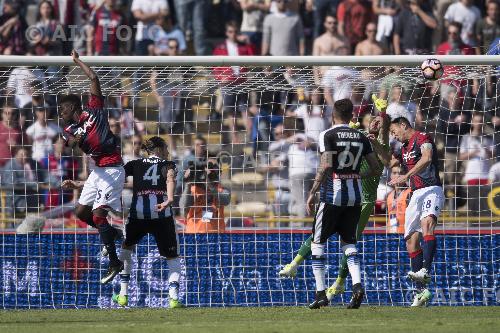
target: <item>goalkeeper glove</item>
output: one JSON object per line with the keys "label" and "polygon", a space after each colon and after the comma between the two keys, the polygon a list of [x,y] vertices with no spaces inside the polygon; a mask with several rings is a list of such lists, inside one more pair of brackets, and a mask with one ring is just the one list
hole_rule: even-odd
{"label": "goalkeeper glove", "polygon": [[354,123],[356,122],[350,121],[349,123],[349,127],[354,129],[358,129],[360,127],[360,123],[358,122]]}
{"label": "goalkeeper glove", "polygon": [[385,113],[388,105],[388,103],[386,100],[379,98],[374,94],[372,94],[372,99],[374,103],[376,109],[381,113]]}

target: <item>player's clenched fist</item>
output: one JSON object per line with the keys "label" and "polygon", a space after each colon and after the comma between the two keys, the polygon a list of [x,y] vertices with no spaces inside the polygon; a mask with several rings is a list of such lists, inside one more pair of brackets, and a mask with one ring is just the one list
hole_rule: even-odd
{"label": "player's clenched fist", "polygon": [[73,61],[77,61],[75,60],[79,59],[79,54],[76,50],[72,50],[71,54]]}
{"label": "player's clenched fist", "polygon": [[163,211],[164,210],[170,205],[172,204],[173,200],[168,200],[166,201],[156,205],[156,211],[159,212]]}

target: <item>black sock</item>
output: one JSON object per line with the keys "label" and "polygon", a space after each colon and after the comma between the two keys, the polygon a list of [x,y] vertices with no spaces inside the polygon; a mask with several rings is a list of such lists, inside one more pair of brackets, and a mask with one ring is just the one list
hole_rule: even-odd
{"label": "black sock", "polygon": [[437,242],[436,244],[436,239],[434,235],[427,235],[429,236],[424,236],[423,249],[423,267],[427,269],[428,272],[430,272],[434,256],[436,252]]}
{"label": "black sock", "polygon": [[118,257],[116,251],[115,238],[116,230],[108,223],[102,223],[104,224],[100,224],[98,228],[101,240],[108,252],[109,258],[111,263],[116,262],[118,261]]}

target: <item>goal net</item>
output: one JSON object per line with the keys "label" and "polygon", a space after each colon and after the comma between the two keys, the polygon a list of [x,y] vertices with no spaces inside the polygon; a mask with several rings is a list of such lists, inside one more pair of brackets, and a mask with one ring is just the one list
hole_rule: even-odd
{"label": "goal net", "polygon": [[[142,157],[141,142],[157,134],[167,141],[172,160],[177,163],[178,173],[174,208],[182,258],[181,299],[188,306],[258,306],[305,305],[314,298],[314,280],[309,259],[300,266],[294,279],[279,279],[278,272],[293,259],[304,240],[310,235],[313,219],[306,214],[305,201],[318,167],[318,134],[331,126],[333,102],[343,98],[351,99],[355,107],[355,119],[365,129],[376,112],[371,101],[372,93],[389,101],[388,115],[407,117],[416,129],[431,134],[436,141],[446,200],[437,229],[438,248],[433,268],[433,305],[498,305],[500,301],[499,279],[500,227],[500,165],[497,161],[500,148],[500,94],[498,56],[440,56],[446,74],[437,81],[424,80],[419,66],[426,57],[228,57],[224,58],[160,57],[85,58],[99,76],[112,131],[120,137],[124,162]],[[62,122],[58,116],[58,100],[67,93],[80,95],[84,105],[88,99],[90,81],[65,57],[4,57],[0,59],[1,122],[0,129],[0,308],[72,308],[115,307],[110,296],[119,289],[119,278],[106,285],[98,284],[107,267],[108,259],[101,256],[98,233],[74,216],[74,209],[79,193],[60,189],[63,179],[86,180],[94,164],[77,149],[67,149],[60,137]],[[386,185],[398,169],[384,170],[374,198],[375,209],[357,246],[361,254],[362,278],[367,292],[364,305],[408,305],[415,289],[405,274],[411,269],[402,233],[406,190]],[[134,252],[128,305],[143,307],[168,307],[168,266],[160,257],[153,237],[144,237]],[[341,252],[337,235],[327,245],[327,284],[336,280]],[[123,192],[124,214],[110,216],[111,224],[122,228],[127,216],[132,194],[129,179]],[[334,299],[338,305],[350,301],[350,282],[345,294]],[[231,195],[225,198],[207,190],[215,186]],[[391,138],[391,150],[399,147]]]}

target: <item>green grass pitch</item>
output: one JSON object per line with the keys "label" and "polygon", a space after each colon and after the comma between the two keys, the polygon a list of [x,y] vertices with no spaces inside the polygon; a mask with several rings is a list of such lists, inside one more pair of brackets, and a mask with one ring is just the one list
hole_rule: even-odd
{"label": "green grass pitch", "polygon": [[228,332],[284,332],[289,333],[298,332],[302,333],[317,332],[433,332],[499,332],[500,322],[500,307],[434,307],[413,309],[401,307],[364,307],[358,310],[349,310],[338,307],[331,307],[313,311],[303,307],[221,308],[152,309],[84,310],[34,310],[0,311],[0,333],[20,332],[65,333],[132,332],[136,333],[159,332],[215,332],[219,333]]}

